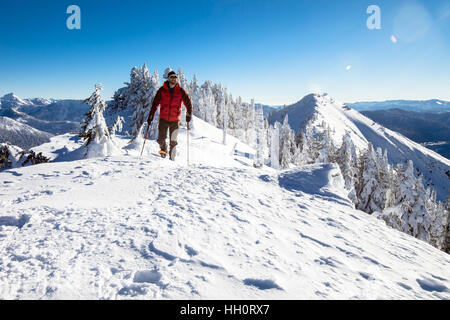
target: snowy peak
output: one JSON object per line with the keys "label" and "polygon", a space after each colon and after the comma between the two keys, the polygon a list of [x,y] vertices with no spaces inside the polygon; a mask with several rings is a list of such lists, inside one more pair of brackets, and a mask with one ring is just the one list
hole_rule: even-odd
{"label": "snowy peak", "polygon": [[57,102],[57,100],[52,99],[38,98],[34,98],[32,99],[26,99],[26,101],[28,101],[32,104],[40,106],[43,106],[48,105],[52,103]]}
{"label": "snowy peak", "polygon": [[309,94],[298,102],[279,111],[275,112],[269,116],[269,123],[273,124],[276,121],[282,123],[287,114],[290,127],[297,133],[301,132],[318,133],[330,130],[330,137],[335,146],[339,147],[344,136],[349,135],[357,150],[365,150],[370,142],[375,149],[380,148],[387,151],[389,163],[394,165],[412,160],[416,169],[416,176],[420,173],[424,176],[424,183],[436,190],[440,201],[445,201],[450,185],[450,180],[447,172],[450,172],[450,161],[442,156],[405,137],[399,133],[388,129],[376,123],[344,103],[337,101],[326,94]]}
{"label": "snowy peak", "polygon": [[25,105],[29,105],[30,103],[24,100],[17,96],[13,93],[9,93],[0,98],[0,99],[2,106],[8,106],[6,107],[12,106]]}
{"label": "snowy peak", "polygon": [[32,107],[45,106],[49,105],[58,101],[59,100],[51,99],[39,98],[23,99],[19,97],[13,93],[9,93],[0,98],[0,107],[8,108],[19,107]]}

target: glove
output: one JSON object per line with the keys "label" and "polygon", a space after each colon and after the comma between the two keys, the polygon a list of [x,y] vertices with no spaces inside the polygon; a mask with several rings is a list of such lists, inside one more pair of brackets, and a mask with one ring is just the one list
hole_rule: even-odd
{"label": "glove", "polygon": [[187,114],[186,117],[186,122],[189,123],[190,122],[192,117],[190,116],[192,115]]}

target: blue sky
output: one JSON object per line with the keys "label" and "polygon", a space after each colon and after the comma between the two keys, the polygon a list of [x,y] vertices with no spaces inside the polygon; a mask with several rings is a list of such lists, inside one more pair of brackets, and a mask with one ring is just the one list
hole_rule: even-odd
{"label": "blue sky", "polygon": [[[328,92],[331,96],[346,102],[395,99],[426,99],[437,98],[450,100],[450,1],[388,0],[347,0],[343,1],[307,0],[254,0],[198,1],[78,0],[37,1],[16,0],[0,2],[0,96],[11,91],[24,98],[38,97],[53,98],[86,98],[93,90],[96,82],[104,84],[104,99],[110,99],[116,89],[129,79],[130,68],[146,63],[152,72],[155,68],[161,73],[169,65],[176,70],[181,66],[189,80],[196,74],[200,82],[207,80],[223,83],[234,96],[242,96],[245,102],[253,98],[258,102],[275,105],[294,103],[310,92]],[[81,8],[81,30],[70,30],[66,27],[67,7],[74,4]],[[368,5],[377,4],[381,10],[381,30],[369,30],[366,25]],[[398,42],[391,41],[394,34]]]}

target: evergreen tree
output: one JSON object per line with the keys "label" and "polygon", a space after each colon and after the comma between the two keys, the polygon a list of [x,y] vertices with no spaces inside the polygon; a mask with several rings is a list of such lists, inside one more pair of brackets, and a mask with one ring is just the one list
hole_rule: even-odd
{"label": "evergreen tree", "polygon": [[406,167],[402,164],[398,164],[396,170],[396,176],[394,180],[394,184],[395,204],[401,206],[402,210],[408,217],[412,210],[412,207],[415,201],[415,191],[416,179],[414,175],[414,170],[413,163],[410,159],[407,163]]}
{"label": "evergreen tree", "polygon": [[78,136],[88,141],[88,143],[93,139],[94,135],[92,128],[88,125],[92,122],[95,112],[102,113],[106,109],[106,105],[101,98],[101,91],[103,88],[101,84],[95,85],[95,90],[93,94],[83,102],[91,107],[89,111],[85,114],[85,118],[82,121],[81,126],[81,130]]}
{"label": "evergreen tree", "polygon": [[192,103],[193,107],[193,114],[197,117],[203,120],[205,120],[204,114],[201,112],[204,110],[202,98],[201,93],[201,88],[199,87],[197,78],[195,74],[194,73],[193,79],[190,84],[189,86],[189,90]]}
{"label": "evergreen tree", "polygon": [[256,152],[254,160],[254,167],[259,168],[263,166],[264,164],[264,155],[266,142],[265,140],[265,136],[264,119],[263,110],[262,106],[260,106],[257,111],[256,117],[256,127],[257,125],[256,134]]}
{"label": "evergreen tree", "polygon": [[147,67],[145,63],[144,66],[138,69],[134,79],[136,87],[135,88],[134,93],[131,98],[132,103],[134,108],[134,112],[131,121],[131,127],[133,138],[130,142],[142,135],[143,128],[142,127],[148,117],[150,110],[151,104],[158,88],[155,86],[156,80],[155,82]]}
{"label": "evergreen tree", "polygon": [[282,169],[289,168],[289,165],[292,161],[293,155],[292,150],[295,150],[295,139],[291,129],[288,122],[288,115],[286,114],[281,128],[280,139],[280,165]]}
{"label": "evergreen tree", "polygon": [[449,219],[448,212],[445,207],[441,202],[436,201],[436,190],[431,191],[426,193],[430,195],[427,200],[427,210],[430,216],[431,223],[430,224],[430,236],[429,243],[437,248],[441,250],[446,251],[447,247],[446,242],[446,238],[447,236]]}
{"label": "evergreen tree", "polygon": [[207,80],[201,87],[202,88],[203,106],[205,110],[205,116],[204,120],[214,126],[217,127],[217,109],[215,100],[211,81]]}
{"label": "evergreen tree", "polygon": [[122,110],[124,110],[127,106],[126,104],[128,92],[128,87],[124,87],[119,89],[114,93],[113,100],[113,102],[111,106],[111,112],[115,112],[118,113]]}
{"label": "evergreen tree", "polygon": [[50,161],[50,158],[46,157],[42,155],[42,151],[37,154],[32,150],[28,152],[22,151],[20,154],[19,162],[22,161],[21,166],[24,166],[28,164],[33,165],[41,163],[46,163]]}
{"label": "evergreen tree", "polygon": [[105,120],[103,116],[103,112],[106,107],[106,105],[99,94],[102,89],[102,85],[97,85],[95,90],[91,97],[85,100],[85,103],[91,106],[90,112],[86,113],[86,118],[83,123],[84,125],[84,132],[81,133],[81,136],[85,141],[86,152],[84,156],[89,157],[103,156],[111,153],[111,148],[114,147],[110,144],[109,133]]}
{"label": "evergreen tree", "polygon": [[380,210],[384,210],[387,207],[394,205],[395,201],[393,187],[392,189],[393,176],[391,168],[388,162],[386,149],[383,155],[381,148],[378,148],[375,156],[376,158],[375,165],[376,163],[376,179],[378,183],[377,188],[373,195],[373,200],[374,202]]}
{"label": "evergreen tree", "polygon": [[120,132],[123,130],[123,126],[124,118],[121,116],[117,116],[117,117],[114,123],[110,128],[108,126],[108,131],[109,131],[111,136],[115,136],[115,135],[117,131]]}
{"label": "evergreen tree", "polygon": [[[183,72],[181,67],[180,67],[177,74],[178,76],[178,82],[181,88],[185,89],[185,91],[189,94],[187,95],[191,95],[190,90],[190,86]],[[180,126],[184,127],[188,127],[185,119],[186,117],[186,108],[184,107],[183,109],[183,106],[181,110],[180,121]],[[193,122],[192,120],[189,127],[192,128]]]}
{"label": "evergreen tree", "polygon": [[178,75],[178,81],[181,88],[185,89],[185,90],[189,95],[191,94],[190,89],[189,83],[188,82],[183,72],[181,67],[179,67],[177,75]]}
{"label": "evergreen tree", "polygon": [[429,243],[430,223],[429,214],[426,209],[426,203],[427,201],[425,189],[422,182],[422,176],[416,179],[415,192],[415,200],[412,208],[411,213],[408,218],[409,229],[408,233],[415,237]]}
{"label": "evergreen tree", "polygon": [[242,98],[239,96],[236,101],[236,110],[235,114],[236,122],[236,136],[239,140],[245,141],[245,127],[244,123],[245,119],[244,118],[244,113],[242,101]]}
{"label": "evergreen tree", "polygon": [[225,88],[222,92],[222,90],[219,91],[219,101],[218,103],[220,111],[220,115],[222,116],[222,121],[221,119],[222,124],[223,136],[223,144],[226,145],[226,141],[228,125],[228,113],[226,99],[227,93]]}
{"label": "evergreen tree", "polygon": [[379,191],[379,185],[377,179],[377,168],[378,164],[376,163],[377,159],[371,143],[369,143],[367,148],[360,157],[360,161],[358,171],[358,182],[356,186],[356,190],[358,198],[358,202],[357,209],[370,213],[382,210],[376,201],[379,197],[376,196]]}
{"label": "evergreen tree", "polygon": [[445,219],[447,223],[446,222],[445,235],[445,239],[444,241],[445,245],[443,246],[443,250],[448,253],[450,253],[450,194],[449,194],[446,199],[446,201],[445,206],[443,210],[445,211],[444,214]]}
{"label": "evergreen tree", "polygon": [[340,168],[343,177],[345,182],[345,187],[349,192],[349,198],[357,205],[357,199],[355,187],[357,173],[358,167],[358,161],[356,153],[356,148],[353,142],[349,133],[346,133],[343,137],[341,146],[338,150],[335,159]]}
{"label": "evergreen tree", "polygon": [[270,166],[275,169],[279,169],[280,167],[280,162],[279,158],[280,152],[280,124],[279,122],[275,122],[271,128],[270,131]]}
{"label": "evergreen tree", "polygon": [[1,145],[0,146],[0,171],[3,170],[11,169],[12,167],[11,153],[8,146],[10,145],[6,143],[5,143]]}

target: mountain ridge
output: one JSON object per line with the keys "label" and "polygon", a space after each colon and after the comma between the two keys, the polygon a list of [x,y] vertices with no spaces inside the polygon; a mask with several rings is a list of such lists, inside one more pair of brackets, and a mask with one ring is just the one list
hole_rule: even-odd
{"label": "mountain ridge", "polygon": [[272,113],[268,119],[270,124],[283,121],[285,116],[288,115],[288,121],[291,127],[297,133],[309,130],[324,131],[328,125],[332,131],[331,138],[336,146],[340,145],[344,136],[348,133],[356,147],[360,151],[367,148],[369,142],[377,149],[387,150],[388,159],[390,164],[405,163],[409,160],[413,160],[415,168],[419,170],[424,176],[426,183],[436,189],[440,200],[444,201],[449,192],[450,180],[447,175],[450,169],[450,160],[401,135],[378,124],[363,115],[346,104],[335,100],[327,95],[309,94],[297,102],[279,111]]}

